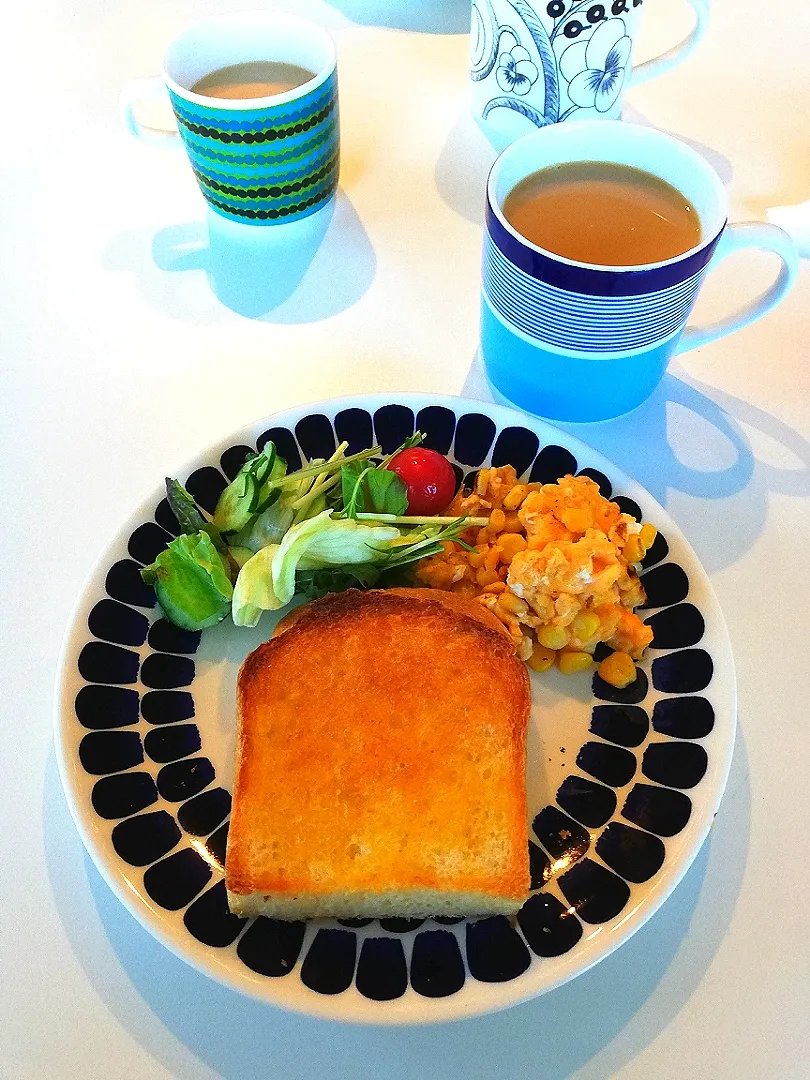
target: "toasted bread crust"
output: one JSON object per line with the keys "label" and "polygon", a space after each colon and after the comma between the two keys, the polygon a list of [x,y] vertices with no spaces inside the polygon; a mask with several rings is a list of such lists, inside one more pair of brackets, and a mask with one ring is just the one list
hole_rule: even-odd
{"label": "toasted bread crust", "polygon": [[352,896],[367,914],[378,896],[380,914],[414,913],[413,904],[452,894],[461,914],[515,911],[526,897],[529,882],[525,770],[525,741],[530,699],[527,673],[501,629],[479,616],[491,614],[474,603],[475,613],[440,602],[429,590],[373,590],[329,595],[298,610],[283,632],[255,650],[241,667],[237,687],[238,730],[236,776],[226,864],[226,883],[232,910],[293,918],[351,911]]}

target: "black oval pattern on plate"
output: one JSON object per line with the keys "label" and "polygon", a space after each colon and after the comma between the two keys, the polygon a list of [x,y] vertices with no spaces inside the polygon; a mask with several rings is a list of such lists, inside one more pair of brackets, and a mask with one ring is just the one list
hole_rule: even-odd
{"label": "black oval pattern on plate", "polygon": [[121,687],[102,685],[88,685],[80,689],[75,700],[75,712],[80,723],[85,727],[91,729],[104,729],[121,727],[137,723],[139,716],[139,697],[137,691]]}
{"label": "black oval pattern on plate", "polygon": [[224,451],[220,458],[220,466],[228,481],[232,481],[236,476],[245,462],[249,454],[256,453],[253,449],[246,445],[237,445],[229,448]]}
{"label": "black oval pattern on plate", "polygon": [[531,962],[530,954],[524,942],[505,916],[498,915],[475,922],[468,922],[466,926],[466,948],[468,965],[471,976],[480,982],[503,982],[516,978],[528,968]]}
{"label": "black oval pattern on plate", "polygon": [[572,453],[563,447],[551,444],[542,449],[535,460],[529,476],[529,481],[533,483],[549,484],[555,483],[563,476],[576,473],[577,465],[576,459]]}
{"label": "black oval pattern on plate", "polygon": [[170,802],[178,802],[192,797],[204,789],[215,778],[215,769],[206,757],[198,757],[164,765],[160,770],[157,777],[157,786],[162,797]]}
{"label": "black oval pattern on plate", "polygon": [[270,977],[281,977],[289,974],[293,969],[299,956],[307,924],[301,921],[290,922],[263,917],[254,920],[240,939],[237,948],[237,954],[246,966],[259,974]]}
{"label": "black oval pattern on plate", "polygon": [[334,453],[336,446],[334,434],[330,420],[323,414],[311,414],[301,419],[296,425],[295,432],[299,444],[306,458],[328,458]]}
{"label": "black oval pattern on plate", "polygon": [[453,439],[456,421],[455,414],[449,409],[442,406],[428,406],[419,411],[416,420],[416,429],[420,431],[426,436],[422,445],[445,455],[449,453]]}
{"label": "black oval pattern on plate", "polygon": [[189,692],[158,691],[146,692],[141,699],[141,713],[145,721],[153,725],[168,724],[191,718],[195,715],[193,696]]}
{"label": "black oval pattern on plate", "polygon": [[183,920],[186,927],[195,938],[204,944],[216,948],[224,948],[231,944],[237,937],[247,920],[231,913],[228,907],[225,880],[218,882],[195,900],[185,912]]}
{"label": "black oval pattern on plate", "polygon": [[374,429],[377,442],[381,447],[384,454],[392,453],[410,436],[414,433],[414,415],[411,409],[401,405],[392,404],[381,407],[374,413]]}
{"label": "black oval pattern on plate", "polygon": [[401,941],[395,938],[379,937],[365,939],[362,945],[355,980],[357,989],[363,996],[372,1000],[387,1001],[401,997],[406,991],[408,983],[408,975],[404,952]]}
{"label": "black oval pattern on plate", "polygon": [[149,629],[148,642],[151,648],[157,651],[173,653],[193,653],[197,650],[201,637],[201,631],[191,631],[182,629],[174,625],[165,619],[159,619],[153,623]]}
{"label": "black oval pattern on plate", "polygon": [[351,985],[354,975],[357,946],[357,935],[349,930],[319,929],[303,961],[300,976],[304,985],[321,994],[333,995],[343,992]]}
{"label": "black oval pattern on plate", "polygon": [[673,836],[680,832],[686,825],[691,814],[692,805],[689,797],[680,791],[638,783],[631,790],[621,812],[623,817],[644,829],[660,836]]}
{"label": "black oval pattern on plate", "polygon": [[655,875],[663,864],[665,856],[665,847],[659,837],[628,826],[620,822],[611,822],[602,834],[596,844],[596,851],[603,861],[626,880],[635,883],[645,882]]}
{"label": "black oval pattern on plate", "polygon": [[114,563],[107,574],[105,582],[106,591],[111,597],[124,603],[147,608],[155,607],[156,600],[154,591],[151,585],[147,585],[140,576],[140,566],[136,562],[126,559]]}
{"label": "black oval pattern on plate", "polygon": [[598,642],[594,649],[593,656],[594,660],[597,664],[599,663],[608,656],[616,651],[604,642]]}
{"label": "black oval pattern on plate", "polygon": [[350,408],[337,413],[334,421],[335,431],[338,441],[349,443],[346,452],[349,456],[374,446],[373,429],[371,417],[366,410],[358,408]]}
{"label": "black oval pattern on plate", "polygon": [[389,932],[399,934],[407,933],[419,928],[426,920],[417,918],[387,918],[380,920],[381,928]]}
{"label": "black oval pattern on plate", "polygon": [[163,908],[174,911],[186,906],[205,887],[212,875],[212,869],[197,852],[187,848],[179,851],[152,865],[144,872],[144,887],[149,896]]}
{"label": "black oval pattern on plate", "polygon": [[141,681],[145,686],[155,689],[170,689],[190,685],[194,678],[195,672],[194,661],[187,657],[177,655],[158,653],[153,653],[144,659],[141,669]]}
{"label": "black oval pattern on plate", "polygon": [[496,427],[493,421],[483,414],[472,413],[462,415],[458,421],[455,434],[454,455],[459,463],[470,466],[480,466],[486,457],[495,435]]}
{"label": "black oval pattern on plate", "polygon": [[142,613],[111,599],[102,599],[92,609],[88,618],[88,626],[92,634],[97,638],[122,645],[139,646],[145,642],[149,624],[147,619]]}
{"label": "black oval pattern on plate", "polygon": [[610,499],[612,494],[612,486],[610,481],[601,471],[590,468],[585,468],[580,471],[578,475],[588,477],[596,483],[602,496],[607,499]]}
{"label": "black oval pattern on plate", "polygon": [[529,845],[530,889],[535,890],[541,888],[552,876],[551,864],[549,859],[545,852],[530,840]]}
{"label": "black oval pattern on plate", "polygon": [[136,732],[112,731],[94,731],[84,736],[79,745],[79,759],[86,772],[97,775],[119,772],[140,764],[144,761],[143,749],[140,735]]}
{"label": "black oval pattern on plate", "polygon": [[581,770],[612,787],[621,787],[629,783],[635,774],[637,765],[635,755],[627,750],[611,745],[589,741],[582,746],[577,756],[576,763]]}
{"label": "black oval pattern on plate", "polygon": [[564,895],[582,920],[591,924],[607,922],[619,914],[625,906],[630,896],[630,889],[624,880],[591,859],[583,859],[559,878],[559,886]]}
{"label": "black oval pattern on plate", "polygon": [[642,574],[640,579],[646,593],[646,600],[636,610],[670,606],[685,600],[689,590],[688,578],[684,570],[677,563],[664,563]]}
{"label": "black oval pattern on plate", "polygon": [[[556,864],[563,861],[566,866],[580,858],[587,852],[590,842],[587,831],[565,814],[555,807],[547,806],[535,816],[532,827],[541,843]],[[554,866],[555,871],[561,870],[562,866]]]}
{"label": "black oval pattern on plate", "polygon": [[162,528],[173,536],[179,535],[181,530],[176,517],[170,507],[167,499],[165,498],[160,501],[155,510],[154,518]]}
{"label": "black oval pattern on plate", "polygon": [[294,437],[287,428],[274,427],[264,432],[257,441],[258,450],[262,450],[268,441],[273,441],[278,454],[286,461],[288,474],[302,467],[302,459]]}
{"label": "black oval pattern on plate", "polygon": [[226,822],[221,826],[206,840],[206,847],[213,858],[224,868],[226,855],[227,842],[229,826],[229,822]]}
{"label": "black oval pattern on plate", "polygon": [[232,802],[230,793],[225,788],[214,788],[190,799],[180,807],[177,813],[177,818],[179,823],[185,831],[195,836],[204,836],[212,832],[224,819],[230,812]]}
{"label": "black oval pattern on plate", "polygon": [[137,772],[107,776],[97,781],[92,790],[91,801],[94,809],[99,816],[108,820],[125,817],[138,812],[157,801],[158,794],[155,782],[149,774],[144,772]]}
{"label": "black oval pattern on plate", "polygon": [[648,691],[648,679],[646,673],[640,668],[636,667],[636,678],[634,682],[623,688],[614,687],[603,680],[598,673],[594,674],[592,680],[592,690],[595,697],[601,700],[623,704],[637,704],[646,698]]}
{"label": "black oval pattern on plate", "polygon": [[705,629],[705,622],[699,610],[691,603],[681,603],[662,610],[651,616],[644,622],[653,629],[654,637],[649,647],[657,649],[679,649],[697,644],[703,636]]}
{"label": "black oval pattern on plate", "polygon": [[646,738],[649,732],[650,721],[644,709],[636,705],[608,704],[593,707],[590,729],[592,733],[610,742],[627,747],[638,747]]}
{"label": "black oval pattern on plate", "polygon": [[360,928],[370,924],[374,921],[372,918],[343,918],[336,920],[343,926],[354,928]]}
{"label": "black oval pattern on plate", "polygon": [[514,426],[503,429],[498,436],[492,454],[492,466],[500,466],[511,464],[515,469],[518,477],[522,476],[531,466],[539,447],[539,439],[536,434],[523,427]]}
{"label": "black oval pattern on plate", "polygon": [[184,486],[198,505],[210,514],[214,513],[220,495],[227,485],[227,481],[219,470],[211,466],[205,466],[194,471],[188,478]]}
{"label": "black oval pattern on plate", "polygon": [[155,728],[146,733],[144,740],[144,748],[148,756],[154,761],[160,763],[165,763],[177,760],[187,756],[201,749],[201,738],[198,728],[192,724],[179,724],[179,725]]}
{"label": "black oval pattern on plate", "polygon": [[414,940],[410,970],[410,982],[414,991],[424,997],[434,998],[447,997],[461,990],[465,981],[465,969],[456,935],[448,931],[433,930],[419,933]]}
{"label": "black oval pattern on plate", "polygon": [[111,838],[114,849],[121,858],[130,865],[144,866],[157,860],[168,854],[181,838],[182,834],[172,816],[162,809],[154,812],[131,817],[117,824],[112,831]]}
{"label": "black oval pattern on plate", "polygon": [[433,916],[431,921],[444,925],[454,925],[464,921],[464,916]]}
{"label": "black oval pattern on plate", "polygon": [[708,700],[699,696],[661,699],[654,706],[652,725],[655,731],[674,738],[689,739],[703,738],[712,731],[714,724],[714,709]]}
{"label": "black oval pattern on plate", "polygon": [[614,790],[574,774],[570,774],[563,782],[556,795],[557,803],[571,816],[589,828],[596,828],[605,824],[615,814],[617,800]]}
{"label": "black oval pattern on plate", "polygon": [[136,682],[138,677],[139,657],[137,653],[111,644],[93,641],[86,644],[82,649],[78,659],[78,669],[83,678],[89,682],[112,684],[130,684]]}
{"label": "black oval pattern on plate", "polygon": [[619,506],[621,513],[627,514],[632,517],[638,522],[642,522],[642,511],[638,504],[633,500],[628,497],[619,495],[612,500],[615,504]]}
{"label": "black oval pattern on plate", "polygon": [[705,749],[699,744],[687,742],[669,742],[667,743],[652,743],[646,747],[642,761],[641,771],[649,779],[667,786],[682,789],[692,788],[701,781],[707,769],[708,759]]}
{"label": "black oval pattern on plate", "polygon": [[541,893],[529,898],[518,913],[518,923],[532,951],[537,955],[543,957],[552,957],[562,955],[575,946],[582,936],[583,930],[581,923],[557,898],[545,893]]}
{"label": "black oval pattern on plate", "polygon": [[652,678],[654,687],[661,692],[672,694],[685,694],[698,692],[706,688],[711,681],[713,674],[713,662],[709,654],[704,649],[688,649],[656,658],[652,664]]}
{"label": "black oval pattern on plate", "polygon": [[459,466],[451,462],[455,477],[455,487],[456,493],[461,485],[462,485],[464,476],[463,471]]}
{"label": "black oval pattern on plate", "polygon": [[664,536],[659,531],[653,543],[646,553],[641,562],[642,567],[646,569],[655,565],[663,561],[669,555],[669,546]]}
{"label": "black oval pattern on plate", "polygon": [[155,522],[146,522],[135,529],[128,540],[128,552],[133,559],[145,565],[153,563],[159,553],[165,549],[172,537]]}

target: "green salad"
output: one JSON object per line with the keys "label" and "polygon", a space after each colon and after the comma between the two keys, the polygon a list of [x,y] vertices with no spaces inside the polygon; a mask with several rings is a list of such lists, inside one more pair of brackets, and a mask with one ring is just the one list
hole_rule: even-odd
{"label": "green salad", "polygon": [[476,519],[407,515],[408,502],[405,482],[386,466],[402,451],[417,446],[425,438],[419,431],[392,454],[383,455],[379,446],[346,456],[347,443],[341,443],[329,459],[314,459],[292,473],[272,442],[247,458],[235,479],[222,491],[213,515],[206,514],[176,480],[166,479],[167,499],[182,531],[140,574],[152,586],[165,617],[180,628],[198,630],[215,625],[230,615],[237,626],[256,626],[263,611],[281,609],[297,594],[312,598],[348,588],[382,587],[401,583],[402,569],[441,550],[443,540],[461,543],[460,534],[472,524],[483,524]]}

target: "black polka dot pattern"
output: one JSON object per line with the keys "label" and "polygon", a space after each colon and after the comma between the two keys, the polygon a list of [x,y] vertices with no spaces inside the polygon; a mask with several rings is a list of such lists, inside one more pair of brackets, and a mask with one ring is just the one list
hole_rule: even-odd
{"label": "black polka dot pattern", "polygon": [[408,974],[403,947],[400,940],[388,937],[369,937],[363,941],[358,962],[356,977],[356,986],[359,992],[369,999],[381,1001],[392,1000],[402,996],[406,991],[408,983]]}
{"label": "black polka dot pattern", "polygon": [[388,454],[392,453],[408,438],[414,433],[414,413],[408,408],[400,405],[392,404],[379,408],[374,415],[374,427],[376,442],[381,446],[383,453]]}
{"label": "black polka dot pattern", "polygon": [[[165,499],[159,500],[153,519],[134,528],[126,543],[126,557],[110,565],[102,595],[87,615],[90,639],[78,654],[78,671],[86,683],[76,693],[77,754],[82,768],[94,779],[90,800],[98,817],[109,822],[112,847],[124,864],[143,872],[144,889],[153,902],[168,911],[179,911],[188,934],[211,949],[232,949],[248,969],[270,979],[294,973],[314,993],[337,996],[351,989],[373,1002],[395,1001],[408,993],[438,1000],[462,992],[468,977],[484,984],[518,979],[536,958],[558,957],[578,947],[584,926],[609,922],[626,910],[632,886],[651,880],[665,864],[667,840],[685,829],[693,809],[688,792],[704,780],[710,757],[701,742],[714,730],[714,709],[703,692],[713,681],[713,659],[702,647],[706,620],[689,598],[689,580],[682,567],[670,559],[667,539],[659,533],[642,563],[654,654],[625,691],[610,687],[595,674],[589,739],[576,751],[576,765],[532,823],[529,857],[532,893],[514,920],[499,916],[474,920],[445,916],[432,919],[348,919],[307,932],[306,925],[265,918],[244,919],[229,912],[223,874],[232,796],[217,781],[195,714],[193,686],[201,633],[179,630],[160,615],[153,591],[140,577],[140,566],[151,563],[180,528]],[[375,410],[345,407],[332,420],[322,412],[303,416],[291,429],[271,426],[255,441],[260,450],[270,438],[293,471],[307,458],[328,457],[342,440],[353,454],[377,442],[389,454],[416,429],[426,433],[425,446],[454,455],[455,474],[472,486],[479,468],[510,464],[531,482],[552,483],[567,473],[590,476],[621,511],[640,521],[649,519],[636,501],[613,491],[610,479],[599,470],[582,467],[566,447],[542,444],[534,432],[518,425],[500,428],[483,412],[457,414],[447,406],[429,405],[417,411],[393,401]],[[239,441],[221,453],[217,464],[196,469],[183,483],[201,508],[212,513],[220,494],[254,448]],[[651,685],[661,697],[644,707]]]}
{"label": "black polka dot pattern", "polygon": [[299,957],[306,929],[305,922],[290,922],[261,917],[252,921],[239,940],[237,954],[246,966],[261,975],[278,978],[290,974]]}

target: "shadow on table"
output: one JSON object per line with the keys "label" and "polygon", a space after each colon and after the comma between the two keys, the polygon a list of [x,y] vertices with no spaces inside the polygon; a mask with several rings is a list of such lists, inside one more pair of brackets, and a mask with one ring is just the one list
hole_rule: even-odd
{"label": "shadow on table", "polygon": [[[437,160],[434,176],[438,192],[450,208],[463,217],[478,225],[484,225],[486,183],[489,172],[501,148],[475,120],[469,108],[465,108],[458,115]],[[731,163],[725,156],[707,145],[685,137],[677,132],[664,132],[674,136],[694,149],[714,168],[726,187],[730,184],[733,174]],[[627,105],[622,119],[648,127],[656,127],[644,115]]]}
{"label": "shadow on table", "polygon": [[441,34],[460,34],[469,32],[471,20],[471,0],[328,0],[329,4],[341,12],[349,19],[358,24],[380,26],[415,32]]}
{"label": "shadow on table", "polygon": [[667,1027],[699,985],[726,935],[743,881],[750,834],[750,782],[744,743],[738,738],[725,799],[708,840],[670,899],[623,947],[577,979],[544,996],[501,1013],[437,1027],[373,1028],[339,1025],[288,1014],[242,996],[206,978],[168,952],[135,921],[108,888],[88,856],[81,858],[81,845],[70,818],[52,751],[48,764],[44,792],[44,846],[53,896],[72,948],[98,994],[131,1037],[181,1080],[209,1080],[211,1073],[229,1080],[281,1075],[292,1080],[351,1080],[369,1075],[369,1062],[374,1062],[374,1076],[390,1080],[410,1080],[436,1074],[447,1080],[474,1080],[478,1078],[563,1080],[575,1074],[579,1080],[601,1080],[635,1057]]}
{"label": "shadow on table", "polygon": [[[810,496],[810,444],[800,433],[757,407],[685,376],[683,371],[674,363],[650,399],[630,414],[610,421],[590,424],[555,424],[602,454],[636,480],[665,507],[681,494],[700,500],[700,510],[689,519],[689,540],[709,574],[732,564],[754,545],[762,531],[768,510],[768,496],[779,493],[797,497]],[[461,394],[486,401],[494,399],[477,354]]]}
{"label": "shadow on table", "polygon": [[[367,233],[347,196],[341,191],[332,205],[299,222],[276,226],[253,226],[238,224],[209,211],[205,220],[168,226],[152,236],[147,229],[133,229],[114,238],[104,253],[105,269],[132,274],[142,295],[154,307],[171,318],[198,323],[213,323],[225,317],[216,301],[245,318],[276,323],[309,323],[328,318],[354,305],[372,284],[376,268],[375,254]],[[204,276],[209,288],[198,287]]]}

